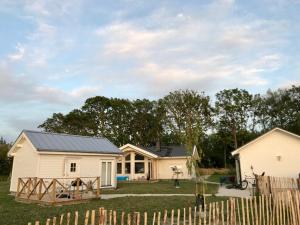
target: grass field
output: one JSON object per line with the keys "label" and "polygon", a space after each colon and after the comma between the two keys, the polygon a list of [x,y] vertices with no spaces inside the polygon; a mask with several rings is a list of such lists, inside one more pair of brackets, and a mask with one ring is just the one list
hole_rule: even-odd
{"label": "grass field", "polygon": [[[114,209],[118,211],[132,212],[135,211],[147,211],[151,213],[155,211],[161,211],[165,209],[174,209],[194,206],[195,202],[195,198],[193,197],[180,196],[164,197],[128,197],[103,200],[92,200],[86,203],[64,206],[41,206],[37,204],[32,204],[16,202],[13,196],[9,195],[9,182],[0,182],[0,225],[13,225],[26,224],[31,221],[39,220],[45,224],[46,218],[60,215],[62,213],[78,211],[81,220],[86,209],[96,209],[100,207],[104,207],[108,209]],[[157,183],[147,184],[140,184],[124,183],[119,185],[119,189],[114,191],[112,190],[106,190],[105,193],[193,193],[194,183],[186,181],[181,182],[181,188],[176,190],[173,186],[173,182],[169,181],[161,181]],[[217,190],[217,185],[208,185],[206,189],[213,193]],[[207,202],[224,200],[226,198],[207,197]]]}
{"label": "grass field", "polygon": [[[125,183],[119,182],[118,185],[118,189],[114,190],[103,190],[102,193],[107,194],[112,194],[110,193],[118,194],[122,194],[126,193],[131,194],[149,194],[147,193],[154,194],[152,193],[159,194],[193,194],[195,191],[195,183],[192,181],[188,181],[186,180],[180,181],[180,188],[175,188],[173,184],[173,181],[169,180],[165,181],[164,179],[164,181],[160,181],[153,183]],[[218,185],[212,184],[205,184],[205,193],[211,194],[215,194],[218,190]]]}

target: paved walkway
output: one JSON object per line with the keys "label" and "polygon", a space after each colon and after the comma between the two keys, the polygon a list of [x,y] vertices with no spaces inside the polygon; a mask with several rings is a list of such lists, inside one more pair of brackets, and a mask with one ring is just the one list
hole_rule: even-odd
{"label": "paved walkway", "polygon": [[[175,196],[189,196],[187,197],[196,196],[193,194],[102,194],[101,197],[101,199],[108,199],[124,197],[133,197],[131,196],[138,197],[158,197]],[[209,194],[205,195],[208,196],[212,196]]]}

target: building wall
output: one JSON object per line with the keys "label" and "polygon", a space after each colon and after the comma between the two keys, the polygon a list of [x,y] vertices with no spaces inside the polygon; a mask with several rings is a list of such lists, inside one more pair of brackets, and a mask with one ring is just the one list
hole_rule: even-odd
{"label": "building wall", "polygon": [[17,190],[17,186],[18,178],[23,177],[36,177],[38,172],[37,169],[38,162],[39,156],[35,149],[32,146],[29,141],[24,138],[22,138],[19,142],[18,144],[22,145],[22,146],[17,152],[13,159],[12,175],[11,179],[10,190],[12,192],[16,192]]}
{"label": "building wall", "polygon": [[242,150],[240,152],[239,158],[240,156],[241,171],[242,179],[244,179],[246,175],[251,176],[252,174],[251,166],[253,166],[253,170],[255,174],[260,174],[264,171],[266,176],[287,177],[292,177],[296,178],[300,172],[300,139],[287,134],[280,131],[274,131],[256,142],[251,144]]}
{"label": "building wall", "polygon": [[67,176],[65,169],[65,165],[66,161],[74,159],[78,160],[79,164],[79,172],[78,176],[83,177],[92,177],[101,176],[101,169],[100,165],[103,160],[112,161],[112,186],[116,188],[116,157],[112,156],[101,156],[95,155],[91,156],[87,155],[53,154],[39,154],[31,145],[29,141],[23,141],[22,143],[18,143],[24,145],[16,153],[13,160],[12,179],[11,178],[10,192],[17,192],[17,182],[18,178],[23,177],[55,178],[62,178]]}
{"label": "building wall", "polygon": [[96,156],[80,155],[62,155],[44,154],[40,156],[39,171],[39,177],[48,177],[52,178],[57,177],[68,177],[68,174],[66,170],[66,162],[69,160],[78,162],[77,168],[78,172],[77,175],[80,177],[94,177],[101,176],[101,165],[100,167],[102,161],[112,161],[112,186],[116,188],[116,157],[108,156],[100,156],[94,155]]}
{"label": "building wall", "polygon": [[189,179],[192,177],[188,174],[188,170],[186,165],[187,159],[185,158],[161,158],[157,160],[157,178],[160,179],[171,179],[176,177],[173,177],[173,171],[171,170],[171,166],[180,166],[183,173],[179,175],[179,179]]}

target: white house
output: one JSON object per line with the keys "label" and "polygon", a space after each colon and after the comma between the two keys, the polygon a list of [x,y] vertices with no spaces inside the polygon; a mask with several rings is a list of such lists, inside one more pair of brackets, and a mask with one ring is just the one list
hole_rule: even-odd
{"label": "white house", "polygon": [[177,178],[176,172],[175,174],[173,170],[176,167],[178,174],[178,179],[190,179],[191,177],[188,172],[187,166],[186,166],[188,157],[187,152],[184,146],[159,146],[145,147],[137,146],[130,144],[126,144],[120,148],[123,154],[121,158],[118,159],[117,164],[117,177],[123,177],[130,180],[163,179],[168,179]]}
{"label": "white house", "polygon": [[27,177],[50,178],[93,177],[101,176],[101,187],[116,187],[116,165],[117,157],[120,157],[121,151],[113,144],[105,138],[101,138],[63,134],[52,133],[24,130],[21,133],[10,150],[8,155],[13,158],[13,164],[10,188],[10,192],[16,192],[17,188],[17,182],[18,178]]}
{"label": "white house", "polygon": [[285,177],[298,178],[300,171],[300,136],[289,132],[279,128],[275,128],[245,145],[232,152],[232,154],[236,160],[236,168],[238,181],[242,179],[243,180],[247,176],[253,176],[253,172],[256,174],[262,174],[264,171],[266,176]]}

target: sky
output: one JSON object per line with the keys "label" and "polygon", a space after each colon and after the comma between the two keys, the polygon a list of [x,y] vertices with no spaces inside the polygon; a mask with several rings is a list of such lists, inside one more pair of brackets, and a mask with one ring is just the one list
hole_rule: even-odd
{"label": "sky", "polygon": [[194,0],[144,0],[116,0],[112,1],[74,0],[25,0],[21,1],[7,0],[0,0],[0,136],[12,142],[23,129],[34,129],[55,112],[66,113],[72,109],[81,107],[86,98],[98,95],[133,99],[140,98],[157,99],[176,89],[191,89],[202,91],[211,96],[224,88],[242,88],[254,93],[264,93],[269,89],[284,88],[300,84],[300,12],[300,0],[255,0],[251,1],[215,0],[206,1]]}

